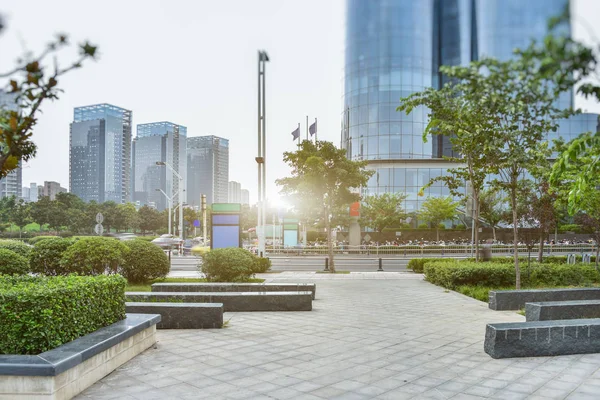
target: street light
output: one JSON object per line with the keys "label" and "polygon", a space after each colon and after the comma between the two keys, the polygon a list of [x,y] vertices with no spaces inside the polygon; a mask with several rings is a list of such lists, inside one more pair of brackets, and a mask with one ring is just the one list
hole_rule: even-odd
{"label": "street light", "polygon": [[172,201],[173,199],[166,194],[162,189],[155,189],[156,191],[160,191],[166,198],[168,202],[168,234],[170,235],[172,232],[172,220],[171,216],[172,210]]}
{"label": "street light", "polygon": [[[179,236],[183,241],[183,178],[169,163],[162,161],[157,161],[156,164],[158,166],[166,166],[179,180],[179,192],[178,196],[179,208]],[[174,198],[175,193],[173,193]]]}
{"label": "street light", "polygon": [[257,224],[258,246],[258,255],[262,257],[265,252],[265,237],[266,215],[266,115],[265,86],[266,76],[265,72],[266,62],[270,61],[266,51],[258,51],[258,153],[255,159],[258,165],[258,219]]}

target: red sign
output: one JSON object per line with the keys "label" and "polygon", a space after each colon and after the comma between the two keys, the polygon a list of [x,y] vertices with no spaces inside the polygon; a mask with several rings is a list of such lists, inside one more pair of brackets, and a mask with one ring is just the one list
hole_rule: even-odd
{"label": "red sign", "polygon": [[350,216],[355,217],[359,217],[360,215],[360,204],[359,202],[355,202],[350,205],[350,213],[349,211]]}

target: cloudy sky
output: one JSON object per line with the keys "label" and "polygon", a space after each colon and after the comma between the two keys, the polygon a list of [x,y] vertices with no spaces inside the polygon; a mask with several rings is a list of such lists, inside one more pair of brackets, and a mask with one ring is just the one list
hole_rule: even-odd
{"label": "cloudy sky", "polygon": [[[290,133],[300,123],[304,135],[306,117],[319,119],[319,138],[339,143],[343,64],[344,0],[232,0],[228,1],[190,0],[105,0],[99,3],[73,0],[31,0],[4,2],[0,8],[7,21],[8,28],[0,39],[0,72],[9,69],[24,50],[38,50],[56,32],[68,32],[74,41],[89,40],[99,45],[100,58],[66,77],[59,83],[65,91],[58,102],[46,104],[34,134],[39,154],[23,170],[23,184],[54,180],[68,188],[69,129],[74,107],[107,102],[133,111],[134,133],[136,124],[167,120],[188,127],[188,136],[215,135],[230,139],[230,180],[240,181],[256,199],[256,149],[257,49],[265,49],[272,60],[267,65],[267,162],[268,197],[276,198],[277,189],[273,181],[288,174],[288,169],[282,160],[282,152],[295,149]],[[600,0],[576,0],[574,6],[577,22],[574,27],[574,36],[587,40],[600,36],[600,27],[594,17],[600,16]],[[577,105],[591,112],[600,112],[598,104],[580,101]],[[74,55],[67,50],[60,55],[66,61]]]}

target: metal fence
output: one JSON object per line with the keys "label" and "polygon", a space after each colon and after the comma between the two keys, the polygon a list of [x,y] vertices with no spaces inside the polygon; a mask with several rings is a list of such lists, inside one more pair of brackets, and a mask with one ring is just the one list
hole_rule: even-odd
{"label": "metal fence", "polygon": [[[474,251],[474,247],[470,245],[449,245],[445,246],[435,245],[430,245],[418,246],[413,245],[397,246],[367,246],[365,245],[357,246],[340,245],[334,247],[334,254],[339,255],[373,255],[377,256],[382,255],[409,256],[425,256],[432,255],[444,257],[461,256],[467,256],[472,255]],[[317,255],[328,255],[328,250],[327,246],[307,247],[288,247],[266,246],[266,254],[273,255],[306,256]],[[592,244],[578,244],[576,245],[545,245],[543,251],[545,255],[553,255],[580,254],[590,253],[595,254],[596,250],[596,246]],[[512,245],[481,245],[480,250],[486,247],[491,249],[492,254],[511,255],[514,251]],[[535,253],[539,252],[539,244],[531,247],[522,245],[517,247],[520,254]]]}

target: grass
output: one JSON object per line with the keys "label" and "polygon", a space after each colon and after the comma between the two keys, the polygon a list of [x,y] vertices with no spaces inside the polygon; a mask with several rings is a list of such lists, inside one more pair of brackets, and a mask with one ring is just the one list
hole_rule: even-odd
{"label": "grass", "polygon": [[[151,285],[154,283],[190,283],[207,282],[206,278],[165,278],[151,281],[147,283],[139,284],[128,284],[126,288],[127,292],[151,292]],[[264,279],[256,278],[252,278],[247,282],[252,283],[261,283],[265,281]]]}
{"label": "grass", "polygon": [[[488,303],[489,301],[489,291],[494,290],[494,291],[505,290],[515,290],[515,286],[505,287],[489,287],[477,286],[465,285],[463,286],[458,286],[455,291],[478,300]],[[557,286],[546,285],[542,286],[522,286],[521,289],[552,289],[565,288],[588,287],[598,287],[598,284],[590,284],[592,285],[571,286],[567,286],[563,285]]]}
{"label": "grass", "polygon": [[[350,274],[350,271],[336,271],[335,274]],[[329,274],[333,272],[328,271],[316,271],[316,273],[321,274]]]}

